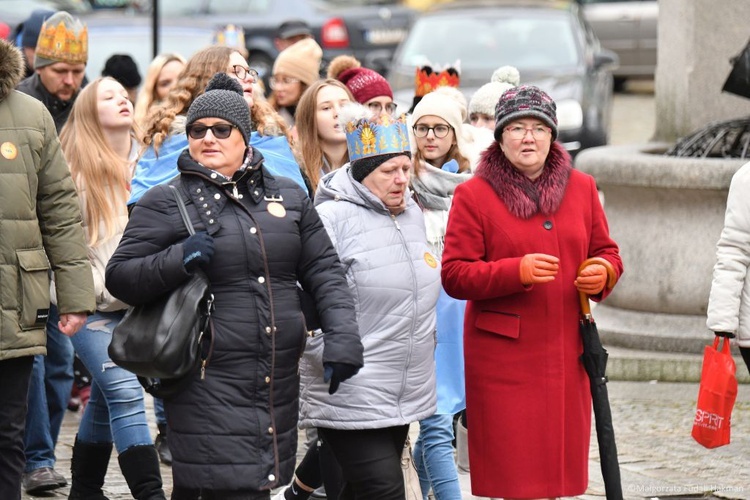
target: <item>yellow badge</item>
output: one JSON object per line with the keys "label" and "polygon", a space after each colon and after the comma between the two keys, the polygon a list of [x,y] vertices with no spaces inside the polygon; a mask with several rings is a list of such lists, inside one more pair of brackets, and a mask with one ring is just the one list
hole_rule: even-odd
{"label": "yellow badge", "polygon": [[286,216],[286,211],[284,207],[281,203],[275,202],[269,202],[267,206],[268,212],[273,216],[278,218],[282,218]]}
{"label": "yellow badge", "polygon": [[17,148],[13,143],[9,142],[4,142],[0,147],[0,154],[5,158],[9,160],[15,159],[17,155]]}
{"label": "yellow badge", "polygon": [[435,258],[429,252],[425,252],[424,257],[424,259],[428,266],[432,268],[436,268],[437,266],[437,262]]}

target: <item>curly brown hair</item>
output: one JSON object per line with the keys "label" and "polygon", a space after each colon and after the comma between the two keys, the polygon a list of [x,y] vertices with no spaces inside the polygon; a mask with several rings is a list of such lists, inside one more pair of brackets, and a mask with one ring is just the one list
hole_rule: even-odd
{"label": "curly brown hair", "polygon": [[226,71],[231,53],[238,52],[236,49],[225,46],[210,46],[195,53],[189,60],[180,75],[177,82],[168,95],[164,102],[154,107],[149,113],[145,123],[143,141],[146,147],[153,146],[156,153],[169,134],[170,126],[178,115],[184,114],[195,99],[204,92],[205,88],[210,80],[216,73]]}

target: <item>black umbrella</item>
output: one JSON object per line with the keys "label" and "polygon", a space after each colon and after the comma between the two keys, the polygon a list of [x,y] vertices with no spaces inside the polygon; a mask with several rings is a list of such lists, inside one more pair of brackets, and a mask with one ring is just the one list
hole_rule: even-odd
{"label": "black umbrella", "polygon": [[[581,360],[589,377],[603,480],[605,487],[607,500],[621,500],[623,497],[615,437],[608,395],[606,369],[608,354],[601,341],[595,322],[591,313],[589,300],[587,294],[579,292],[580,303],[581,307],[580,330],[583,342],[583,352]],[[593,260],[589,259],[582,264],[579,270],[591,263],[601,263],[600,259]]]}
{"label": "black umbrella", "polygon": [[734,66],[722,89],[724,91],[729,92],[742,97],[750,98],[750,41],[740,54],[730,60]]}

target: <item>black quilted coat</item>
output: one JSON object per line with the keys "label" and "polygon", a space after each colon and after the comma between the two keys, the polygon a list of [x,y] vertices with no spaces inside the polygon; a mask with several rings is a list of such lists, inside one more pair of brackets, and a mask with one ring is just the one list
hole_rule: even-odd
{"label": "black quilted coat", "polygon": [[[215,299],[215,342],[203,381],[197,373],[186,389],[166,403],[174,484],[181,488],[220,490],[266,490],[291,482],[296,456],[299,383],[298,362],[306,342],[306,328],[296,288],[297,280],[314,296],[325,336],[325,360],[362,366],[363,358],[353,302],[338,256],[309,198],[291,179],[273,177],[262,166],[262,154],[255,152],[248,171],[236,173],[232,183],[194,162],[186,149],[177,161],[181,175],[169,183],[179,187],[196,231],[207,231],[215,238],[216,252],[206,269]],[[114,296],[130,304],[145,303],[176,287],[189,277],[182,264],[183,254],[181,242],[188,236],[170,188],[164,184],[149,190],[134,208],[120,245],[107,266],[106,286]],[[283,204],[285,215],[275,217],[267,207],[272,201]]]}

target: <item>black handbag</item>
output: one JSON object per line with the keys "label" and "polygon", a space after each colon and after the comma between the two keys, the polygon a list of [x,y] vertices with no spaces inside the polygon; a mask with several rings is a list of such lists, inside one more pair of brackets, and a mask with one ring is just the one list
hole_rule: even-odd
{"label": "black handbag", "polygon": [[[213,334],[211,316],[214,298],[210,291],[208,277],[199,269],[185,283],[152,302],[131,307],[114,329],[108,352],[113,362],[136,375],[146,391],[158,397],[168,397],[182,389],[192,373],[200,369],[202,379],[210,357],[213,340]],[[170,185],[189,235],[196,234],[178,189]]]}

